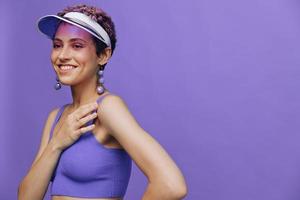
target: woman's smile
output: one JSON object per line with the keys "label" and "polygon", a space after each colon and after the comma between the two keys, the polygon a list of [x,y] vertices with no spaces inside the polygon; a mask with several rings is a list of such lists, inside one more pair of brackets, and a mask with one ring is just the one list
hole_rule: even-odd
{"label": "woman's smile", "polygon": [[62,65],[58,65],[59,70],[61,74],[64,74],[69,73],[73,71],[75,71],[73,70],[77,67],[73,65],[64,64]]}

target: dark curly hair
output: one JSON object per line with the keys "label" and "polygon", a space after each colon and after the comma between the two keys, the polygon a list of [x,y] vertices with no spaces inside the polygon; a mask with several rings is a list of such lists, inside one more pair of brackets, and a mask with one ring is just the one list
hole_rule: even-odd
{"label": "dark curly hair", "polygon": [[[69,6],[63,9],[63,11],[57,13],[58,16],[62,16],[69,12],[79,12],[91,17],[94,20],[101,25],[108,34],[110,38],[111,42],[112,55],[116,46],[117,39],[116,38],[116,33],[114,24],[110,16],[105,12],[102,9],[84,4],[79,4],[77,5]],[[106,46],[106,44],[101,41],[99,41],[96,37],[92,36],[94,43],[96,47],[96,54],[99,56],[102,52]],[[105,66],[106,65],[102,66],[105,67]]]}

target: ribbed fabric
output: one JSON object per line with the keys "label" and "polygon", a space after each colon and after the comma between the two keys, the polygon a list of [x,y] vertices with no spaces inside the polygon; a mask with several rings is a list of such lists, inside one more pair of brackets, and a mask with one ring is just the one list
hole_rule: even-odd
{"label": "ribbed fabric", "polygon": [[[80,136],[78,140],[62,152],[59,159],[52,176],[51,181],[52,182],[50,190],[51,195],[59,195],[86,198],[110,198],[117,197],[121,198],[125,195],[131,174],[132,160],[124,149],[108,148],[98,142],[92,132],[90,131]],[[51,129],[50,137],[52,137],[52,133],[54,128],[61,116],[64,109],[67,104],[64,104],[59,110]],[[97,99],[98,104],[102,100],[105,95],[104,95]],[[89,125],[95,121],[92,120],[87,123]]]}

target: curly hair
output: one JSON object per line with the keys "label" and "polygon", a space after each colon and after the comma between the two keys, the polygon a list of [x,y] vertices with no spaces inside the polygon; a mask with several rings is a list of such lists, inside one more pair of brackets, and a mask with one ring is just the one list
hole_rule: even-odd
{"label": "curly hair", "polygon": [[[117,40],[116,37],[116,33],[114,24],[110,16],[105,12],[102,9],[84,4],[79,4],[77,5],[69,6],[63,9],[63,11],[57,13],[58,16],[62,16],[65,14],[69,12],[79,12],[84,14],[90,17],[102,26],[109,36],[111,41],[111,43],[112,55],[115,48]],[[93,36],[93,40],[96,47],[96,51],[97,55],[100,55],[103,50],[106,46],[103,42],[98,40],[97,38]]]}

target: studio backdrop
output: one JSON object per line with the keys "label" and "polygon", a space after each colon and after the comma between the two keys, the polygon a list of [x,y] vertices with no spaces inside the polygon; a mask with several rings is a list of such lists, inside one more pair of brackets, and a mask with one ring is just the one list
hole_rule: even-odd
{"label": "studio backdrop", "polygon": [[[36,0],[16,1],[0,0],[0,86],[1,90],[0,107],[1,111],[0,168],[0,199],[10,200],[17,199],[17,189],[18,185],[27,172],[37,152],[45,120],[51,110],[71,101],[70,87],[64,86],[58,91],[54,90],[55,74],[50,61],[51,41],[37,31],[36,22],[38,18],[47,14],[55,14],[66,6],[81,3],[98,6],[110,14],[115,24],[117,33],[117,47],[105,70],[105,86],[112,92],[122,97],[141,126],[156,139],[169,153],[184,173],[188,186],[187,200],[300,200],[300,34],[300,3],[295,0],[252,1],[229,0],[164,0],[141,1],[135,0],[123,1],[111,0],[70,1]],[[130,181],[125,199],[132,200],[141,199],[148,180],[134,164]],[[49,190],[45,199],[50,199]]]}

